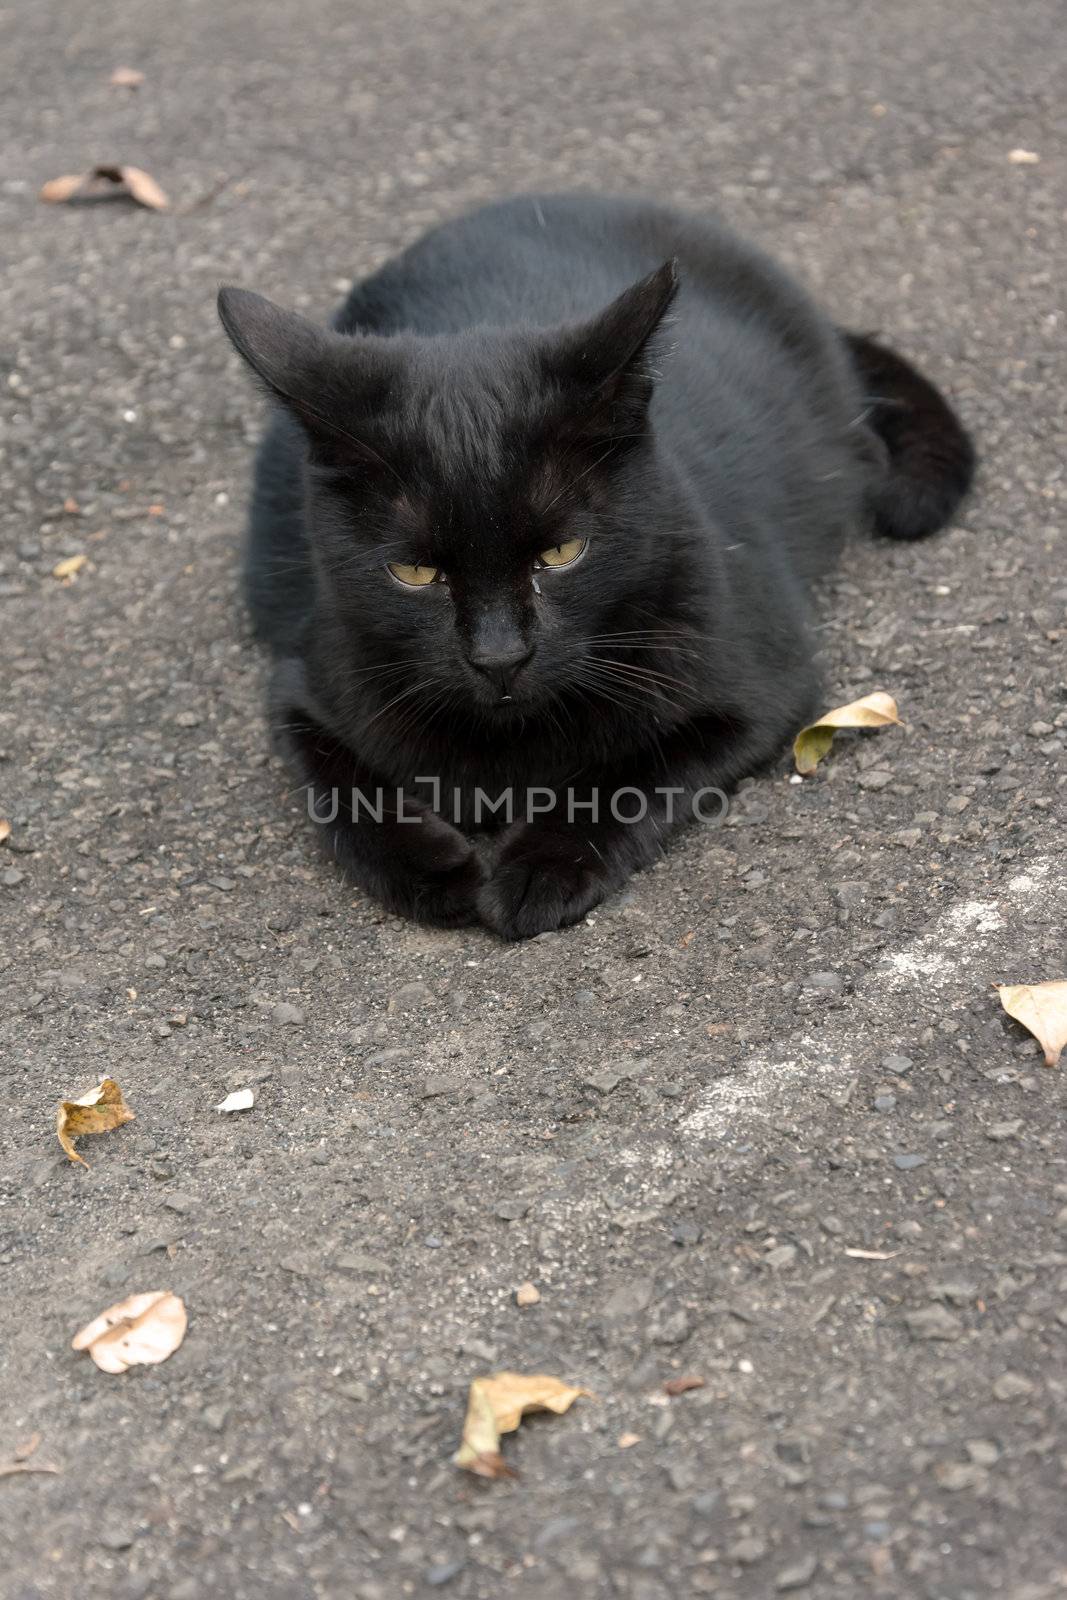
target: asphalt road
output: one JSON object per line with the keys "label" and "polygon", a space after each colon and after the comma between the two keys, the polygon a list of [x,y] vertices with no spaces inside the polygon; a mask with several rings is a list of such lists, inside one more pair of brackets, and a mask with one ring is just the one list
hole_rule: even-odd
{"label": "asphalt road", "polygon": [[[115,0],[108,7],[14,6],[3,17],[9,88],[0,104],[3,384],[0,452],[0,811],[15,827],[0,857],[4,974],[0,1466],[36,1432],[45,1473],[0,1475],[0,1586],[9,1600],[378,1600],[434,1592],[487,1600],[759,1600],[774,1595],[1040,1600],[1067,1593],[1067,1182],[1062,1077],[999,1009],[991,981],[1066,977],[1067,564],[1064,560],[1065,72],[1059,4],[751,0],[530,4]],[[236,602],[235,561],[257,404],[214,323],[215,287],[231,280],[324,314],[345,284],[439,217],[511,189],[579,185],[646,190],[723,212],[791,263],[846,323],[887,333],[945,383],[981,441],[982,480],[957,527],[918,549],[857,544],[824,598],[829,703],[880,687],[897,694],[908,727],[843,745],[803,786],[781,769],[744,789],[726,827],[696,833],[583,926],[522,948],[390,921],[331,876],[263,735],[261,670]],[[484,1484],[452,1467],[470,1379],[499,1368],[556,1373],[594,1391],[565,1416],[529,1421],[506,1448],[519,1480]],[[110,1378],[68,1348],[77,1326],[127,1293],[167,1286],[186,1299],[190,1332],[168,1364]],[[95,161],[143,166],[172,194],[172,212],[38,205],[40,183]],[[90,1172],[66,1164],[51,1131],[55,1104],[109,1071],[120,1080],[137,1120],[87,1147]],[[256,1109],[225,1118],[212,1105],[250,1084]],[[706,1386],[669,1400],[663,1382],[688,1373]],[[118,65],[146,73],[138,91],[108,85]],[[52,568],[81,553],[90,559],[68,583]],[[529,1279],[541,1301],[520,1309],[512,1291]]]}

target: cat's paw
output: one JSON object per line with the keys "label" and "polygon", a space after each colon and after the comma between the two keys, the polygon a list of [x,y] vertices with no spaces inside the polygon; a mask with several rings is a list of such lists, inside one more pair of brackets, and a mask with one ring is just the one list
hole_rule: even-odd
{"label": "cat's paw", "polygon": [[477,906],[482,922],[506,939],[521,940],[575,923],[604,898],[609,888],[603,865],[579,831],[565,828],[555,830],[527,823],[504,842],[492,874],[477,896]]}
{"label": "cat's paw", "polygon": [[477,896],[486,879],[485,867],[468,839],[455,827],[428,811],[414,821],[398,826],[394,832],[396,849],[388,860],[382,881],[375,890],[388,906],[416,920],[445,927],[468,925],[479,920]]}

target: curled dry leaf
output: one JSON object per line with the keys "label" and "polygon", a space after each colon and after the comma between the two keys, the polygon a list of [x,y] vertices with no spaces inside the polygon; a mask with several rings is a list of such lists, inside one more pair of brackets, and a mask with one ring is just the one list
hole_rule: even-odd
{"label": "curled dry leaf", "polygon": [[675,1377],[666,1381],[663,1386],[667,1395],[674,1397],[689,1391],[704,1388],[706,1380],[700,1376],[692,1374]]}
{"label": "curled dry leaf", "polygon": [[105,1133],[134,1119],[134,1114],[124,1101],[121,1090],[113,1079],[105,1076],[96,1087],[78,1100],[61,1102],[57,1110],[56,1131],[60,1143],[71,1161],[89,1165],[73,1146],[73,1139],[83,1135]]}
{"label": "curled dry leaf", "polygon": [[168,1358],[182,1343],[187,1328],[187,1315],[183,1301],[171,1291],[154,1291],[133,1295],[109,1308],[77,1333],[71,1343],[75,1351],[87,1350],[97,1366],[103,1371],[118,1375],[134,1365],[159,1363]]}
{"label": "curled dry leaf", "polygon": [[499,1449],[500,1435],[517,1429],[522,1416],[528,1412],[546,1410],[562,1415],[581,1395],[589,1392],[546,1375],[525,1375],[506,1371],[472,1380],[461,1445],[454,1458],[456,1465],[480,1476],[491,1478],[516,1477],[517,1473],[504,1460]]}
{"label": "curled dry leaf", "polygon": [[89,559],[85,553],[80,553],[57,562],[52,571],[52,576],[58,579],[69,579],[79,572]]}
{"label": "curled dry leaf", "polygon": [[39,198],[47,203],[85,202],[124,196],[132,199],[143,207],[161,211],[169,208],[169,199],[157,182],[145,170],[129,165],[100,165],[83,174],[66,175],[47,182],[39,192]]}
{"label": "curled dry leaf", "polygon": [[1009,1015],[1021,1023],[1035,1036],[1045,1051],[1045,1065],[1055,1068],[1067,1043],[1067,981],[1052,981],[1033,985],[996,985],[1002,1006]]}
{"label": "curled dry leaf", "polygon": [[225,1113],[243,1111],[252,1109],[254,1102],[254,1092],[250,1089],[247,1088],[233,1091],[214,1107],[216,1111]]}
{"label": "curled dry leaf", "polygon": [[145,80],[145,74],[141,70],[120,66],[113,71],[109,79],[111,86],[135,89],[141,86]]}
{"label": "curled dry leaf", "polygon": [[794,740],[794,755],[797,771],[803,775],[810,774],[830,749],[836,729],[871,729],[900,724],[896,702],[888,693],[877,691],[856,701],[823,714],[817,721],[801,730]]}
{"label": "curled dry leaf", "polygon": [[12,824],[7,818],[0,818],[0,844],[2,844],[10,837],[12,830]]}

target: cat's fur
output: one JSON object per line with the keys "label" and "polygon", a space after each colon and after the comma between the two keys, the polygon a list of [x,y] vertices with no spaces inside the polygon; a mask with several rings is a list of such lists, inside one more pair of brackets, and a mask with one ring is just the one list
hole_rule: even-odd
{"label": "cat's fur", "polygon": [[[257,460],[246,589],[256,628],[274,652],[270,719],[300,778],[330,814],[330,791],[340,791],[338,816],[323,825],[336,856],[355,881],[395,910],[442,925],[480,920],[506,937],[523,938],[573,922],[661,852],[696,789],[730,785],[774,756],[817,707],[808,593],[857,523],[909,540],[944,525],[971,481],[974,453],[958,421],[935,389],[900,358],[866,338],[841,333],[779,268],[719,224],[648,203],[576,195],[511,199],[435,230],[354,289],[328,332],[245,291],[223,290],[219,309],[229,337],[278,402]],[[475,826],[475,790],[496,799],[510,787],[518,821]],[[632,826],[606,815],[609,796],[624,788],[648,797],[647,817]],[[448,581],[406,589],[386,570],[388,561],[439,567]],[[537,553],[579,538],[589,541],[573,567],[534,570]],[[380,822],[350,803],[352,789],[388,795]],[[530,789],[559,795],[556,811],[524,821]],[[599,790],[600,815],[562,805],[568,787],[579,802]]]}

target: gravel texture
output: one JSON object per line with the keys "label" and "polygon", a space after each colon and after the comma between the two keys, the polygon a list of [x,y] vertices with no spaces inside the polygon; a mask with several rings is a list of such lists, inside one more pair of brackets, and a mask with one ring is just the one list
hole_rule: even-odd
{"label": "gravel texture", "polygon": [[[37,1431],[54,1474],[0,1476],[0,1559],[10,1600],[389,1600],[439,1591],[464,1600],[762,1600],[771,1595],[1050,1600],[1066,1588],[1067,1197],[1062,1078],[999,1007],[990,983],[1064,976],[1067,699],[1064,434],[1065,80],[1060,6],[823,0],[495,5],[457,0],[57,4],[9,13],[3,168],[0,811],[14,826],[0,853],[4,1126],[0,1186],[0,1459]],[[982,481],[959,526],[920,548],[855,546],[824,598],[829,703],[889,688],[908,726],[839,742],[814,779],[791,782],[787,765],[743,789],[725,827],[697,832],[581,926],[521,948],[389,920],[331,875],[263,734],[262,671],[236,604],[235,557],[258,406],[214,322],[215,287],[234,280],[320,315],[346,284],[440,216],[510,189],[581,184],[644,189],[722,211],[798,269],[845,322],[892,336],[947,387],[980,438]],[[518,1481],[483,1483],[452,1468],[470,1378],[503,1367],[552,1372],[593,1390],[565,1416],[530,1420],[505,1447]],[[169,1363],[110,1378],[68,1348],[78,1326],[125,1294],[165,1286],[186,1298],[190,1332]],[[40,183],[99,162],[137,163],[172,193],[173,212],[38,205]],[[107,1070],[121,1082],[137,1121],[84,1147],[91,1171],[67,1165],[51,1132],[55,1105]],[[224,1116],[213,1106],[247,1086],[255,1109]],[[144,70],[141,89],[111,87],[116,66]],[[663,1383],[692,1373],[706,1382],[671,1399]],[[51,570],[83,552],[90,559],[69,582]]]}

